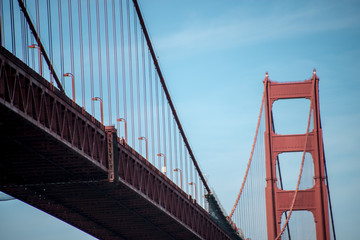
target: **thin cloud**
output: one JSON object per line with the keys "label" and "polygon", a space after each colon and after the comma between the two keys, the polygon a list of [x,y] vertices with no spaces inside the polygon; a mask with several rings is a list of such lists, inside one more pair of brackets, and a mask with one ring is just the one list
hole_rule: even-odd
{"label": "thin cloud", "polygon": [[161,37],[157,41],[157,47],[160,51],[169,49],[197,51],[211,49],[221,49],[235,47],[242,45],[251,45],[260,43],[271,40],[283,39],[311,34],[319,32],[329,31],[352,27],[359,25],[359,17],[350,14],[342,18],[338,18],[332,14],[330,10],[316,8],[285,15],[274,13],[271,15],[259,17],[255,16],[249,20],[243,20],[238,17],[220,17],[214,20],[209,23],[208,19],[188,26],[170,35]]}

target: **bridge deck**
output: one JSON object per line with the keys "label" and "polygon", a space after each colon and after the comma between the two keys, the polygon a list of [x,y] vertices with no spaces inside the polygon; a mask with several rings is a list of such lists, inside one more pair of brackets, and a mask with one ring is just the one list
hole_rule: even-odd
{"label": "bridge deck", "polygon": [[[153,166],[127,145],[119,142],[116,136],[111,133],[95,119],[4,48],[0,48],[0,190],[17,198],[70,224],[100,239],[238,239],[238,236],[231,237],[189,196]],[[114,182],[109,181],[109,166],[114,166]],[[109,136],[114,136],[112,148],[110,144]],[[114,151],[109,158],[109,148]],[[112,157],[114,162],[109,164]]]}
{"label": "bridge deck", "polygon": [[0,129],[1,163],[0,172],[1,190],[27,203],[53,215],[101,239],[197,239],[196,235],[190,232],[162,210],[122,183],[117,184],[108,182],[108,172],[77,154],[63,143],[56,140],[36,126],[22,119],[15,113],[1,105]]}

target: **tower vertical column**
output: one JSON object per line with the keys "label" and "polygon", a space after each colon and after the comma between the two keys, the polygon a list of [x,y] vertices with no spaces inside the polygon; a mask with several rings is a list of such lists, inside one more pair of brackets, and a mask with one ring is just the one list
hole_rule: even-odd
{"label": "tower vertical column", "polygon": [[267,72],[264,80],[265,96],[265,117],[266,121],[265,138],[265,155],[266,177],[266,186],[265,190],[266,204],[267,228],[268,232],[268,239],[274,239],[277,234],[276,216],[275,197],[276,177],[274,173],[273,168],[275,168],[272,163],[271,135],[272,134],[271,121],[272,116],[271,111],[272,103],[270,100],[270,89],[269,85],[270,83]]}

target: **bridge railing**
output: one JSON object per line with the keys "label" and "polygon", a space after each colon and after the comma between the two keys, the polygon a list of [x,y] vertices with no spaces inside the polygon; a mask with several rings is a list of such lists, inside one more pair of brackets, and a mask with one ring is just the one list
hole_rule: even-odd
{"label": "bridge railing", "polygon": [[[82,108],[64,95],[58,90],[51,87],[50,83],[43,79],[22,62],[2,47],[0,47],[0,99],[2,104],[18,114],[29,122],[37,126],[81,155],[105,171],[107,166],[106,145],[106,133],[103,126]],[[25,130],[21,134],[26,135]]]}
{"label": "bridge railing", "polygon": [[[145,203],[152,202],[161,209],[165,209],[173,219],[188,228],[201,238],[208,239],[240,239],[233,231],[229,231],[230,225],[226,227],[225,221],[220,222],[216,219],[225,219],[223,211],[210,211],[210,216],[204,209],[200,207],[199,203],[167,177],[158,169],[125,142],[125,139],[118,138],[114,126],[104,126],[58,90],[52,87],[48,82],[5,49],[0,46],[0,101],[1,109],[4,113],[3,120],[7,129],[4,133],[8,139],[29,149],[43,160],[49,158],[49,163],[61,169],[60,173],[49,172],[47,176],[42,175],[40,181],[36,178],[35,183],[12,184],[5,184],[8,188],[15,187],[40,187],[45,192],[45,186],[97,182],[102,182],[114,190],[120,199],[130,199],[121,193],[121,189],[131,189],[146,198]],[[68,164],[70,160],[83,170],[82,166],[86,165],[93,170],[81,171],[75,167],[74,172],[68,171],[74,167],[61,167],[61,164]],[[36,159],[31,163],[47,166]],[[110,186],[106,179],[106,172],[108,176],[108,181],[117,183]],[[25,172],[31,177],[34,170],[30,170]],[[217,201],[213,198],[211,203],[218,206]],[[79,181],[72,181],[73,177],[79,177]],[[56,178],[66,179],[61,181],[52,181]],[[41,208],[51,212],[55,209]],[[90,160],[93,164],[88,161],[74,161],[76,160]],[[106,199],[106,194],[100,190]],[[46,196],[52,199],[51,194]],[[69,215],[64,218],[69,220]],[[48,201],[45,205],[50,206]],[[86,176],[84,181],[84,171]]]}
{"label": "bridge railing", "polygon": [[140,11],[137,1],[123,0],[102,1],[78,0],[30,0],[24,1],[2,0],[0,4],[0,21],[1,45],[7,49],[38,73],[54,87],[63,92],[81,107],[84,112],[88,112],[104,125],[115,126],[119,137],[139,153],[203,207],[205,203],[204,192],[211,192],[199,167],[183,129],[166,85]]}

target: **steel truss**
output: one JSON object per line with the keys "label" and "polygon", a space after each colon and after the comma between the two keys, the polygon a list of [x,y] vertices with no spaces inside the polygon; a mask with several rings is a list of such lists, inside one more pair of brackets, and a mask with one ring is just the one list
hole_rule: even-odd
{"label": "steel truss", "polygon": [[[187,194],[133,149],[117,137],[115,127],[105,127],[79,106],[5,49],[0,46],[0,110],[6,109],[1,114],[11,113],[9,118],[1,117],[7,124],[14,115],[18,122],[32,127],[22,133],[22,126],[13,124],[12,130],[17,130],[12,134],[9,129],[6,133],[16,145],[6,152],[5,158],[1,160],[4,164],[0,172],[0,190],[51,214],[101,239],[125,239],[134,236],[147,236],[152,239],[232,239],[189,194]],[[32,140],[32,132],[37,134],[36,146],[27,147]],[[24,153],[11,151],[18,147],[25,148]],[[145,233],[132,229],[143,225]],[[20,163],[14,167],[11,161]],[[57,174],[63,174],[60,178]]]}

